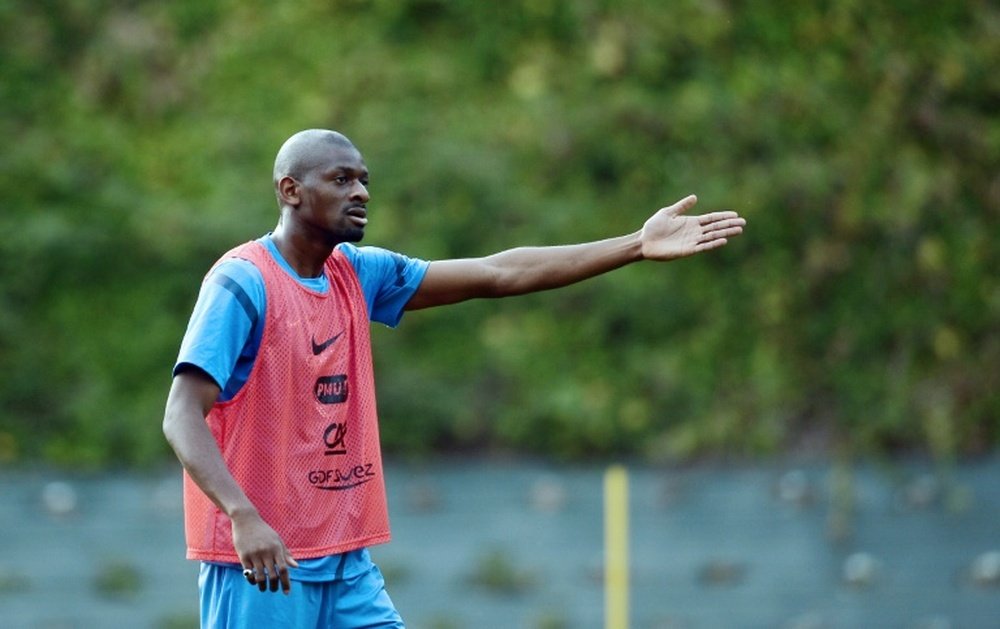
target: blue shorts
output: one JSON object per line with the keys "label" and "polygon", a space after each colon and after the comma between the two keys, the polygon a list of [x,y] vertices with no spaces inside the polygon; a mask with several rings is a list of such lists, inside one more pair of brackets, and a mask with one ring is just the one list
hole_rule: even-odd
{"label": "blue shorts", "polygon": [[290,593],[286,596],[280,589],[276,592],[262,592],[243,577],[241,565],[202,563],[199,580],[202,628],[252,628],[269,627],[354,629],[359,628],[404,628],[403,622],[386,591],[382,574],[365,552],[366,566],[361,570],[351,570],[349,574],[339,573],[329,580],[293,580]]}

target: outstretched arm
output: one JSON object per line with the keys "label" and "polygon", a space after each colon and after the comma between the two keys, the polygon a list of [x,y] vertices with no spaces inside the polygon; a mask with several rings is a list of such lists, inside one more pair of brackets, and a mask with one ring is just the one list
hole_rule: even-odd
{"label": "outstretched arm", "polygon": [[697,198],[692,195],[658,211],[635,233],[593,242],[561,246],[516,248],[481,258],[432,261],[419,288],[407,305],[408,311],[453,303],[475,298],[511,296],[561,287],[601,274],[642,259],[670,260],[718,248],[726,244],[728,239],[741,233],[746,221],[733,211],[721,211],[698,216],[684,216],[685,212],[696,204]]}

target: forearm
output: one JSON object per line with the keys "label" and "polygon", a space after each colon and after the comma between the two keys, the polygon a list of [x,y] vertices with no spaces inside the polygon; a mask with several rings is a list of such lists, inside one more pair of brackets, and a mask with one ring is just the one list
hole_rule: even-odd
{"label": "forearm", "polygon": [[560,246],[538,247],[522,247],[508,250],[486,257],[483,262],[495,271],[495,296],[499,297],[516,295],[562,287],[614,270],[642,258],[639,234],[627,235],[593,242]]}
{"label": "forearm", "polygon": [[474,298],[498,298],[558,288],[607,272],[642,258],[642,250],[639,233],[594,242],[560,246],[514,248],[481,258],[444,260],[431,263],[419,288],[406,306],[408,311],[456,303]]}
{"label": "forearm", "polygon": [[256,514],[256,510],[228,469],[199,405],[194,403],[176,381],[169,395],[163,423],[164,435],[184,468],[202,491],[231,519],[246,515]]}
{"label": "forearm", "polygon": [[[201,490],[231,519],[256,512],[255,508],[238,485],[226,467],[220,452],[213,441],[207,444],[202,436],[194,436],[190,430],[178,426],[174,431],[164,432],[181,464]],[[208,439],[212,440],[209,432]]]}

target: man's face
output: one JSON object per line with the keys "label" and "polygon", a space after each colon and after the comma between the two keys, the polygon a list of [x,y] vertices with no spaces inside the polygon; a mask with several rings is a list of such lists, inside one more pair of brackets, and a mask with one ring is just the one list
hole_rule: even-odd
{"label": "man's face", "polygon": [[305,227],[322,231],[334,242],[358,242],[363,238],[364,228],[367,223],[368,181],[368,171],[360,153],[355,147],[332,144],[321,155],[316,167],[310,170],[299,183],[300,203],[295,214]]}

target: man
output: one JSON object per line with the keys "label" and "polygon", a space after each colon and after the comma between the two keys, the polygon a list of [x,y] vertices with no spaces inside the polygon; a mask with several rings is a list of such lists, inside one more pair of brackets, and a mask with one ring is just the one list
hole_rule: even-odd
{"label": "man", "polygon": [[[281,216],[273,232],[226,253],[206,275],[179,354],[165,412],[163,431],[185,469],[185,526],[189,558],[202,560],[200,580],[202,626],[403,627],[366,548],[390,539],[379,446],[368,327],[371,320],[395,326],[404,312],[476,298],[509,296],[565,286],[642,259],[668,260],[718,248],[742,231],[745,221],[732,210],[688,217],[682,214],[697,202],[693,195],[658,211],[636,233],[595,242],[564,246],[515,248],[482,258],[425,262],[373,247],[357,247],[368,221],[368,171],[360,153],[346,137],[333,131],[312,129],[295,134],[279,149],[272,174]],[[280,586],[287,597],[273,596]]]}

